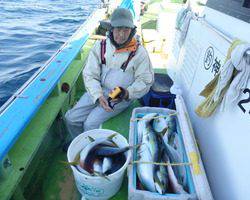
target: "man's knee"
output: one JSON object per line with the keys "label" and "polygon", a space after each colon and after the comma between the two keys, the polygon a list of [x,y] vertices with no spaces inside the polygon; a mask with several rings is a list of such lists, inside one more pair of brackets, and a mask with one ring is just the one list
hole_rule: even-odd
{"label": "man's knee", "polygon": [[67,123],[73,123],[72,115],[71,114],[70,110],[68,110],[65,115],[66,116],[64,116]]}
{"label": "man's knee", "polygon": [[99,128],[102,123],[103,122],[98,122],[100,121],[93,118],[89,117],[88,117],[84,123],[84,131],[86,131]]}

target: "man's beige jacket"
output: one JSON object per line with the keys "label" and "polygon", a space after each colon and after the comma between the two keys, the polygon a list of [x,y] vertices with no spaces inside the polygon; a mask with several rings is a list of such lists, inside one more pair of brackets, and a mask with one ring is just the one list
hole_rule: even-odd
{"label": "man's beige jacket", "polygon": [[[131,84],[126,88],[129,94],[129,98],[131,100],[140,98],[148,92],[154,80],[154,75],[151,63],[147,52],[145,48],[140,44],[135,55],[130,61],[127,67],[125,72],[132,74],[133,80]],[[92,98],[94,103],[100,96],[104,95],[104,86],[101,80],[102,67],[101,62],[101,41],[97,41],[94,46],[90,52],[87,60],[86,65],[83,71],[83,75],[85,87]],[[106,54],[105,52],[106,65],[105,67],[119,70],[122,65],[128,58],[130,52],[117,53],[115,47],[111,43],[109,39],[106,39]],[[116,81],[117,77],[113,76],[109,77],[109,81]]]}

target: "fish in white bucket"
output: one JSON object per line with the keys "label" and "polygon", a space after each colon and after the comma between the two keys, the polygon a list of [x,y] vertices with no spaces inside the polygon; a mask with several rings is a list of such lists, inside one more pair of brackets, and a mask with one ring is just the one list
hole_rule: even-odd
{"label": "fish in white bucket", "polygon": [[[122,184],[124,174],[131,157],[131,153],[132,152],[128,151],[123,153],[115,155],[110,157],[112,160],[112,167],[103,175],[97,172],[95,172],[90,176],[80,172],[76,167],[71,165],[76,184],[78,190],[84,198],[92,200],[105,200],[110,198],[117,193]],[[81,153],[87,145],[88,146],[91,142],[100,138],[107,138],[113,134],[117,135],[111,140],[117,145],[112,145],[121,148],[128,146],[128,142],[124,136],[111,130],[101,129],[95,129],[93,130],[87,131],[81,134],[74,139],[70,145],[67,154],[67,158],[69,162],[73,161],[78,153]],[[105,144],[99,144],[91,150],[89,152],[90,155],[94,155],[94,151],[101,146],[105,146]],[[97,158],[103,161],[104,157],[102,156],[97,156]],[[88,155],[85,162],[88,162]],[[93,140],[88,137],[90,136]],[[103,163],[102,166],[103,169]]]}
{"label": "fish in white bucket", "polygon": [[112,140],[113,137],[117,135],[115,134],[110,135],[109,137],[105,138],[106,137],[102,138],[94,139],[89,136],[88,136],[91,141],[92,142],[88,144],[84,149],[84,150],[81,151],[80,156],[80,165],[83,169],[85,164],[85,159],[86,159],[89,153],[92,149],[98,145],[103,143],[104,144],[108,143],[106,144],[110,145],[108,144],[112,144],[116,145]]}
{"label": "fish in white bucket", "polygon": [[[77,155],[74,161],[67,163],[75,166],[79,172],[92,176],[100,176],[106,178],[106,176],[120,169],[126,162],[125,155],[121,155],[130,149],[134,148],[133,146],[119,147],[117,145],[112,139],[117,134],[113,134],[108,137],[99,138],[95,139],[89,136],[88,137],[91,142],[82,149]],[[140,145],[136,145],[137,148]]]}
{"label": "fish in white bucket", "polygon": [[106,172],[112,168],[112,158],[108,157],[104,157],[103,160],[102,169],[102,173],[105,174],[106,174]]}

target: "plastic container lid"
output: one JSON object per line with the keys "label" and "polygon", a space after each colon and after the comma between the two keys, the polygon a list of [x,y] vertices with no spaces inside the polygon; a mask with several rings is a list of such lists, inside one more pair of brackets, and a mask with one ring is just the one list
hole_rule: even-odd
{"label": "plastic container lid", "polygon": [[171,78],[166,74],[164,74],[156,73],[155,76],[155,81],[151,88],[151,90],[155,91],[156,92],[170,92],[170,89],[173,84],[173,82]]}

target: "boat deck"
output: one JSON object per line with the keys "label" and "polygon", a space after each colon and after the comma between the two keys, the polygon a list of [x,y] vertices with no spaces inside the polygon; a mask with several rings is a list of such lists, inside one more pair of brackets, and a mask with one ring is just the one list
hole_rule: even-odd
{"label": "boat deck", "polygon": [[[38,193],[34,194],[32,198],[35,199],[48,199],[55,200],[53,199],[69,200],[73,200],[80,199],[80,195],[77,190],[75,184],[72,172],[70,167],[59,162],[62,161],[67,161],[66,154],[59,147],[54,153],[53,160],[50,164],[50,166],[47,172],[46,177],[43,177],[44,181],[42,186],[38,186],[41,188],[40,194]],[[132,110],[136,107],[140,106],[138,102],[134,102],[126,111],[114,118],[109,120],[104,124],[102,128],[109,129],[116,131],[122,134],[128,138],[129,130],[129,123]],[[125,177],[123,184],[120,190],[112,199],[117,200],[127,199],[127,177]]]}
{"label": "boat deck", "polygon": [[[62,151],[62,147],[63,143],[57,142],[53,143],[53,139],[59,141],[57,137],[61,137],[60,139],[65,142],[66,133],[64,124],[60,123],[61,119],[59,119],[57,125],[50,130],[57,132],[56,134],[52,133],[50,140],[55,147],[52,150],[45,153],[44,160],[50,161],[48,162],[43,161],[43,158],[39,158],[38,167],[41,165],[41,170],[45,170],[45,173],[38,172],[34,172],[33,176],[25,179],[30,181],[29,182],[26,187],[22,189],[24,193],[16,191],[14,194],[13,199],[25,199],[33,199],[40,200],[38,199],[54,200],[58,199],[65,200],[76,200],[82,198],[76,188],[72,172],[70,167],[60,162],[61,161],[67,161],[66,153]],[[159,12],[175,12],[180,5],[176,4],[171,4],[170,8],[164,10],[164,5],[159,4],[160,0],[155,0],[150,3],[148,9],[144,14],[141,21],[142,35],[145,29],[156,30],[157,28],[156,22]],[[114,130],[122,134],[128,138],[130,117],[133,109],[140,106],[139,102],[136,101],[125,111],[114,118],[109,120],[103,124],[102,128]],[[149,53],[155,72],[166,73],[166,65],[168,54],[163,45],[162,50],[152,51],[152,47],[153,43],[145,43],[146,48],[149,50]],[[128,198],[127,176],[125,176],[123,184],[119,192],[111,199],[116,200],[124,200]],[[77,90],[72,92],[77,92],[76,96],[79,98],[83,93],[83,89]],[[93,45],[93,40],[88,43]],[[169,45],[168,44],[164,39],[165,45]],[[69,102],[73,101],[69,97]],[[61,113],[65,113],[63,109]],[[67,107],[63,108],[67,110]]]}
{"label": "boat deck", "polygon": [[[59,162],[67,160],[66,155],[59,147],[54,154],[52,163],[50,163],[50,166],[41,188],[41,193],[34,194],[33,197],[35,199],[49,199],[74,200],[82,198],[76,188],[72,172],[70,168]],[[129,129],[130,117],[132,112],[135,107],[139,107],[140,105],[138,101],[136,101],[124,112],[113,118],[109,120],[103,124],[102,128],[109,129],[116,131],[122,134],[127,138],[129,134]],[[156,30],[156,23],[159,11],[163,9],[160,6],[159,1],[152,1],[149,5],[148,10],[144,13],[141,24],[142,32],[146,29]],[[155,52],[149,51],[150,58],[154,67],[155,72],[166,73],[166,68],[165,64],[167,61],[168,56],[167,52],[163,50]],[[124,179],[123,184],[119,192],[111,199],[114,200],[123,200],[128,199],[127,178],[125,175]],[[171,9],[166,9],[167,12],[171,11]],[[178,7],[180,5],[176,5],[174,8]]]}
{"label": "boat deck", "polygon": [[[38,193],[33,195],[33,198],[38,199],[50,199],[73,200],[80,199],[80,195],[76,188],[72,172],[70,168],[59,162],[67,160],[66,155],[59,147],[54,154],[52,164],[51,162],[48,170],[41,189],[42,190],[40,194]],[[102,128],[109,129],[116,131],[123,134],[127,139],[129,134],[129,126],[131,113],[134,108],[140,106],[139,102],[136,101],[124,112],[113,118],[109,120],[103,124]],[[147,28],[152,29],[156,29],[157,11],[152,3],[143,17],[142,22],[142,29]],[[166,54],[159,53],[155,53],[151,52],[150,57],[152,62],[155,67],[155,72],[165,72],[165,66],[162,64],[165,63],[167,58]],[[123,184],[120,190],[111,200],[123,200],[127,199],[128,195],[127,182],[127,178],[125,175],[124,179]]]}

